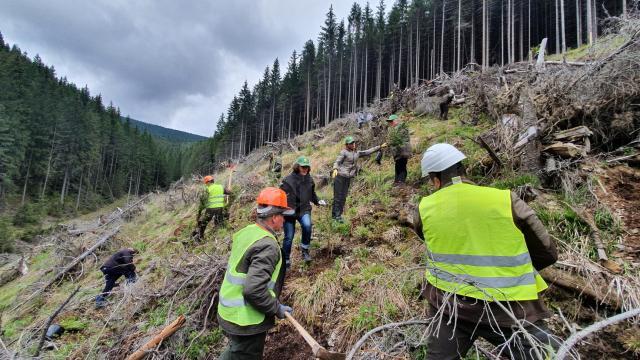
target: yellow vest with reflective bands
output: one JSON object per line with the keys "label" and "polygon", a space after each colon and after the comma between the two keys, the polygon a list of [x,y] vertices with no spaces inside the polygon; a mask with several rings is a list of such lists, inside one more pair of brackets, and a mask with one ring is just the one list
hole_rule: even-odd
{"label": "yellow vest with reflective bands", "polygon": [[223,185],[213,183],[206,185],[208,195],[208,198],[206,206],[208,208],[220,208],[224,207],[225,203],[225,198]]}
{"label": "yellow vest with reflective bands", "polygon": [[533,267],[524,236],[514,223],[512,212],[510,191],[459,183],[441,189],[433,194],[422,199],[419,208],[427,250],[427,266],[426,277],[428,282],[438,289],[464,296],[491,301],[517,301],[537,299],[539,292],[547,288],[546,283]]}
{"label": "yellow vest with reflective bands", "polygon": [[[238,265],[243,258],[247,250],[256,242],[266,237],[271,238],[278,247],[277,240],[273,234],[256,224],[252,224],[238,231],[233,237],[231,253],[228,261],[227,270],[219,294],[218,315],[227,321],[242,326],[254,325],[262,323],[265,318],[265,314],[255,309],[253,306],[246,302],[243,296],[243,290],[247,274],[236,271]],[[282,258],[280,258],[275,268],[268,286],[271,296],[276,297],[274,289],[280,270],[282,263]]]}

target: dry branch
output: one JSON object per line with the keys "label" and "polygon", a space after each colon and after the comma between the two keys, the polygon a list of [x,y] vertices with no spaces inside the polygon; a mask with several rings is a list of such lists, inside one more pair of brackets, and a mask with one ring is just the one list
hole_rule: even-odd
{"label": "dry branch", "polygon": [[408,321],[391,323],[380,326],[375,328],[371,330],[361,337],[351,349],[347,355],[345,360],[352,360],[355,354],[362,346],[367,340],[368,338],[377,333],[382,331],[391,329],[395,329],[399,327],[415,325],[428,325],[432,320],[410,320]]}
{"label": "dry branch", "polygon": [[633,317],[640,316],[640,309],[633,309],[598,322],[591,325],[581,331],[570,336],[560,347],[557,354],[557,360],[564,360],[569,353],[572,347],[576,345],[578,341],[606,327],[623,321]]}
{"label": "dry branch", "polygon": [[600,304],[605,304],[615,309],[621,309],[621,300],[617,297],[608,293],[606,288],[599,288],[594,286],[584,279],[577,276],[573,276],[569,273],[555,268],[547,268],[540,272],[544,279],[549,282],[575,292],[580,295],[584,295],[594,300]]}
{"label": "dry branch", "polygon": [[185,317],[181,314],[177,319],[163,329],[159,334],[155,336],[139,349],[130,355],[126,360],[138,360],[142,359],[146,356],[147,352],[151,350],[157,346],[163,341],[172,335],[182,327],[185,323]]}
{"label": "dry branch", "polygon": [[35,352],[34,357],[38,357],[41,349],[44,343],[47,332],[49,327],[53,321],[63,309],[78,292],[80,290],[80,286],[77,286],[76,288],[68,297],[57,309],[54,313],[50,316],[45,324],[44,329],[37,347]]}
{"label": "dry branch", "polygon": [[101,237],[94,245],[66,266],[60,271],[45,285],[40,289],[35,292],[26,300],[15,306],[11,311],[14,311],[30,301],[32,299],[39,294],[43,292],[51,286],[84,259],[109,240],[113,236],[120,230],[120,226],[117,227]]}

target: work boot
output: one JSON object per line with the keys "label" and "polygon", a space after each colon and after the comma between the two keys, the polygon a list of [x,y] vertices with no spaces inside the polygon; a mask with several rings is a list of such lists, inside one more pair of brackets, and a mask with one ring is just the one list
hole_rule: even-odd
{"label": "work boot", "polygon": [[305,262],[311,262],[312,259],[309,253],[309,250],[304,248],[302,248],[302,255]]}
{"label": "work boot", "polygon": [[106,306],[107,306],[108,303],[105,297],[101,295],[98,295],[95,300],[95,307],[96,309],[100,309]]}

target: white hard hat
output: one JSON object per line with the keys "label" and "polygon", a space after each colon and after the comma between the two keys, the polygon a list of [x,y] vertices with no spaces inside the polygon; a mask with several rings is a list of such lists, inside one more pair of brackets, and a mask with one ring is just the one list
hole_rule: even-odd
{"label": "white hard hat", "polygon": [[421,162],[422,176],[424,177],[431,173],[436,173],[445,170],[466,158],[465,155],[452,145],[445,143],[439,143],[433,145],[426,150],[422,158]]}

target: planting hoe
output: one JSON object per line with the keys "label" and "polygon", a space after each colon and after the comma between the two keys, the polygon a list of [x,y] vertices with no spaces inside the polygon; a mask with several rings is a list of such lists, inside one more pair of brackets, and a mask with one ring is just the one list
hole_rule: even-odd
{"label": "planting hoe", "polygon": [[345,360],[345,353],[332,352],[327,350],[318,343],[288,312],[284,312],[286,317],[294,327],[311,347],[313,354],[317,359],[326,360]]}

